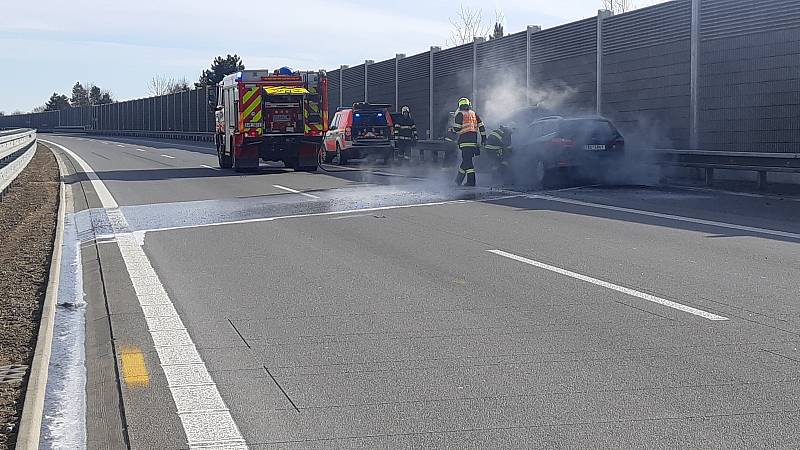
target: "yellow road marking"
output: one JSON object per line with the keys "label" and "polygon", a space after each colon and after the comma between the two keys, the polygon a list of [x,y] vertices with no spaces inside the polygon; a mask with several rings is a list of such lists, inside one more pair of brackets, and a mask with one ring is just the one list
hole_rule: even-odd
{"label": "yellow road marking", "polygon": [[149,375],[146,366],[143,354],[139,348],[134,346],[122,347],[121,362],[124,382],[129,386],[144,386],[149,384]]}

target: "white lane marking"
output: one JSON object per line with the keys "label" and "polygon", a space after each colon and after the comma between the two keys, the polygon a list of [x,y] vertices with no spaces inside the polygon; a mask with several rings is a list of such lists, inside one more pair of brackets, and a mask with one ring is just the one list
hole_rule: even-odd
{"label": "white lane marking", "polygon": [[146,152],[146,150],[144,149],[138,148],[135,150],[142,152]]}
{"label": "white lane marking", "polygon": [[125,147],[125,145],[119,144],[115,144],[116,146],[121,147]]}
{"label": "white lane marking", "polygon": [[728,318],[665,299],[649,294],[584,275],[520,256],[500,250],[495,249],[488,252],[527,264],[573,278],[603,287],[645,300],[685,312],[710,320],[719,321],[723,321],[728,320]]}
{"label": "white lane marking", "polygon": [[271,185],[274,187],[278,189],[280,189],[293,193],[302,195],[311,198],[319,199],[320,197],[290,188],[280,185]]}
{"label": "white lane marking", "polygon": [[[211,444],[221,448],[247,448],[246,443],[224,402],[171,300],[142,247],[137,236],[127,231],[128,225],[115,200],[93,170],[82,158],[62,145],[44,141],[61,149],[76,161],[96,189],[100,200],[115,233],[116,241],[147,324],[148,329],[174,401],[190,448],[202,448]],[[173,369],[174,365],[190,370],[187,376],[185,370]],[[201,401],[192,403],[192,397]]]}
{"label": "white lane marking", "polygon": [[202,164],[199,166],[213,170],[219,170],[219,168],[218,168],[203,164]]}
{"label": "white lane marking", "polygon": [[800,234],[782,231],[728,223],[695,218],[654,212],[629,208],[600,204],[545,195],[528,195],[529,198],[539,199],[569,204],[609,210],[666,219],[691,223],[754,233],[790,238],[800,240]]}
{"label": "white lane marking", "polygon": [[90,181],[102,205],[106,208],[119,208],[115,200],[108,190],[105,185],[87,163],[73,152],[60,144],[39,138],[41,139],[38,139],[45,143],[59,148],[66,153],[72,156],[74,160],[78,163],[82,170]]}
{"label": "white lane marking", "polygon": [[[355,213],[379,211],[434,206],[469,203],[476,202],[475,200],[452,200],[448,201],[435,202],[416,204],[392,206],[366,208],[303,214],[249,219],[245,219],[233,221],[191,225],[146,229],[137,231],[134,233],[140,233],[168,231],[217,226],[255,223],[289,219],[326,216],[335,215],[343,215]],[[488,200],[498,200],[522,197],[520,194],[510,196],[487,199]]]}
{"label": "white lane marking", "polygon": [[176,157],[164,154],[161,154],[161,156],[166,158],[173,159]]}

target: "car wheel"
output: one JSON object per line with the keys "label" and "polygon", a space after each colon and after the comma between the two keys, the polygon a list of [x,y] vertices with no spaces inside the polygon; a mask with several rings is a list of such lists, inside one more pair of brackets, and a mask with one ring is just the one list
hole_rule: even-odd
{"label": "car wheel", "polygon": [[336,151],[336,155],[335,159],[336,159],[338,165],[344,165],[347,163],[347,159],[343,153],[342,149],[337,145]]}

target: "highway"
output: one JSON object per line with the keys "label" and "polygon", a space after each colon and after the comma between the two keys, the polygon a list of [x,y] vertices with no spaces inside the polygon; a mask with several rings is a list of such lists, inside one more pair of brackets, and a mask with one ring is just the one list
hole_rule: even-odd
{"label": "highway", "polygon": [[252,175],[219,170],[212,147],[205,144],[81,136],[42,135],[40,139],[67,161],[72,220],[78,225],[86,309],[86,435],[89,448],[424,448],[795,447],[800,440],[800,202],[797,198],[740,194],[690,188],[629,186],[572,186],[548,191],[526,192],[484,186],[471,190],[450,186],[455,170],[326,166],[327,171],[304,173],[266,166]]}

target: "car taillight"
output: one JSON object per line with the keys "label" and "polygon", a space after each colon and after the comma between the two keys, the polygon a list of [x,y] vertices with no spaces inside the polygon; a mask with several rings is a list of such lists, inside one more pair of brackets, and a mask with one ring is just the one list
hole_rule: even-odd
{"label": "car taillight", "polygon": [[551,144],[563,147],[569,147],[574,145],[574,140],[570,139],[562,138],[554,138],[550,140],[550,144]]}
{"label": "car taillight", "polygon": [[253,129],[251,129],[248,133],[249,136],[252,137],[257,137],[258,135],[258,134],[257,130]]}
{"label": "car taillight", "polygon": [[352,135],[351,128],[352,127],[347,127],[345,130],[345,139],[350,140]]}

